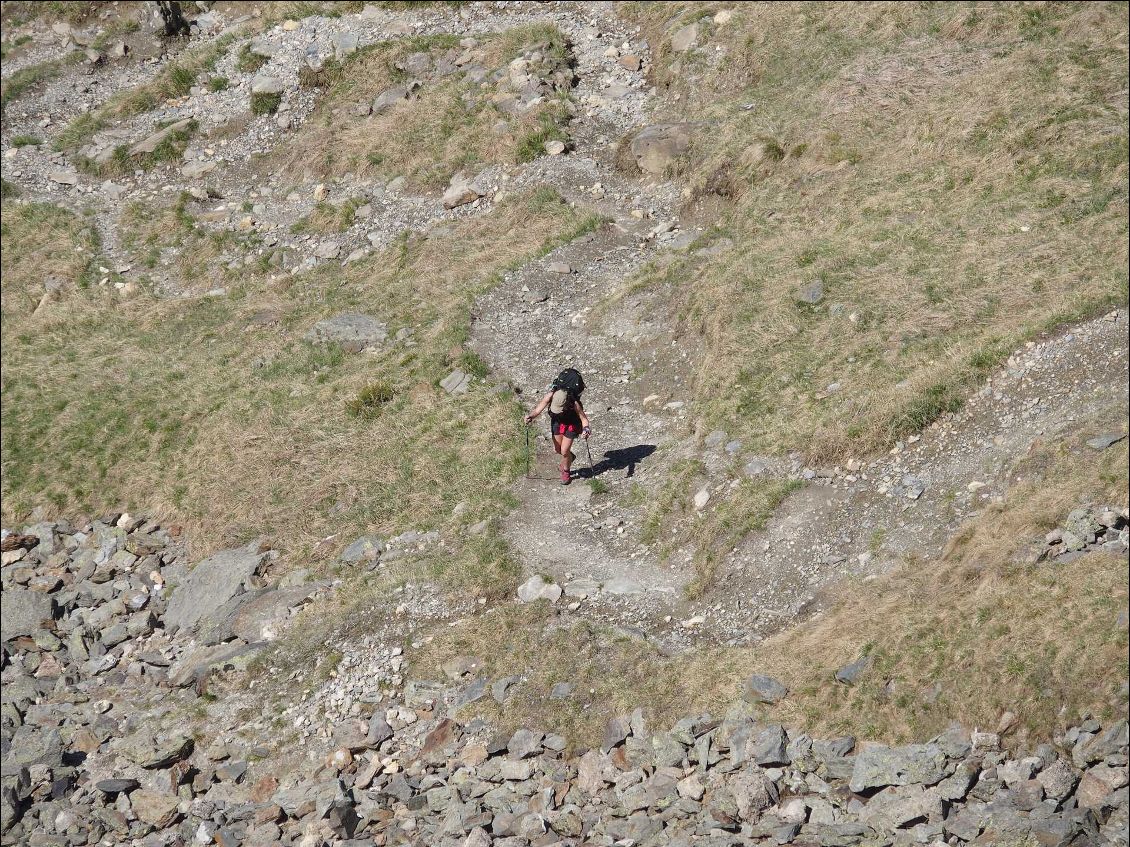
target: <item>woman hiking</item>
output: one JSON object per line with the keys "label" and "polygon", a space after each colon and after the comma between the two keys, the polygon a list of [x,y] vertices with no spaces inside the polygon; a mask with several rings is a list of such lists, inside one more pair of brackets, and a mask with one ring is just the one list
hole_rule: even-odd
{"label": "woman hiking", "polygon": [[524,418],[527,426],[548,408],[550,413],[551,429],[555,452],[561,456],[560,466],[561,484],[568,485],[571,481],[571,466],[576,457],[571,448],[574,441],[578,436],[587,439],[591,433],[590,424],[580,399],[585,387],[583,378],[579,371],[569,368],[561,372],[551,385],[549,391]]}

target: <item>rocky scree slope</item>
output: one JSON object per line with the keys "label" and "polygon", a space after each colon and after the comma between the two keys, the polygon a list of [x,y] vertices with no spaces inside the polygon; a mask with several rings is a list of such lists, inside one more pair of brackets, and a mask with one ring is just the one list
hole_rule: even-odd
{"label": "rocky scree slope", "polygon": [[[331,585],[290,580],[261,586],[273,556],[255,546],[221,553],[188,569],[175,529],[127,515],[110,515],[84,526],[45,522],[3,534],[2,843],[41,845],[137,844],[302,845],[421,845],[458,847],[580,845],[702,845],[1127,844],[1128,723],[1085,718],[1049,743],[1002,753],[1001,737],[1014,727],[1015,715],[1004,714],[994,732],[953,729],[926,743],[891,748],[850,738],[816,739],[762,719],[760,709],[789,695],[773,678],[754,675],[724,714],[688,716],[669,729],[649,728],[640,711],[610,720],[599,748],[570,751],[566,739],[534,727],[500,735],[483,721],[460,721],[459,710],[485,697],[504,699],[519,680],[481,678],[473,656],[450,661],[445,682],[407,679],[410,659],[400,647],[354,643],[313,698],[309,689],[280,715],[242,684],[223,705],[229,730],[210,736],[192,719],[191,700],[247,662],[290,624],[300,606]],[[1076,552],[1126,528],[1126,514],[1078,512],[1049,543]],[[285,733],[333,716],[325,732]],[[357,557],[381,555],[363,544]]]}

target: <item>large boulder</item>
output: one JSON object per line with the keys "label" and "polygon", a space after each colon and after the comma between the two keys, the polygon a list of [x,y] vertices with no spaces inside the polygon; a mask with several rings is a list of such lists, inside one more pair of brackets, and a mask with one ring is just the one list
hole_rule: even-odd
{"label": "large boulder", "polygon": [[881,745],[872,746],[857,755],[849,786],[852,791],[858,793],[874,788],[915,784],[933,785],[945,777],[946,756],[937,744],[918,744],[892,748]]}
{"label": "large boulder", "polygon": [[266,553],[257,552],[256,546],[222,551],[199,563],[190,571],[183,581],[174,587],[164,618],[165,628],[172,630],[178,629],[189,630],[195,629],[201,621],[214,615],[227,603],[250,588],[252,579],[258,571]]}
{"label": "large boulder", "polygon": [[692,140],[691,125],[686,123],[677,124],[658,124],[644,128],[632,140],[630,146],[631,154],[636,164],[641,170],[654,175],[663,175],[681,158],[689,152]]}
{"label": "large boulder", "polygon": [[348,352],[359,352],[366,349],[378,347],[388,339],[387,325],[370,316],[357,313],[343,313],[316,323],[307,334],[306,339],[316,344],[337,344]]}
{"label": "large boulder", "polygon": [[0,641],[5,641],[22,636],[31,636],[41,629],[43,623],[53,619],[55,604],[51,597],[40,592],[14,588],[5,588],[0,596]]}

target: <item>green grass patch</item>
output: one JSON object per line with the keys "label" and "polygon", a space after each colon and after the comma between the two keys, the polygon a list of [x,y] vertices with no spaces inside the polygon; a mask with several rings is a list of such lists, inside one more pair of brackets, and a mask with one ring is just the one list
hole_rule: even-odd
{"label": "green grass patch", "polygon": [[395,397],[395,392],[391,384],[385,380],[367,384],[358,391],[356,396],[348,401],[346,407],[348,412],[355,417],[364,420],[374,420],[378,418],[386,405],[392,402]]}
{"label": "green grass patch", "polygon": [[257,92],[251,94],[250,106],[251,112],[256,115],[268,115],[276,113],[281,103],[282,95],[278,93]]}
{"label": "green grass patch", "polygon": [[268,57],[258,55],[252,52],[250,43],[243,45],[238,54],[236,65],[238,70],[243,73],[254,73],[260,69],[269,61]]}

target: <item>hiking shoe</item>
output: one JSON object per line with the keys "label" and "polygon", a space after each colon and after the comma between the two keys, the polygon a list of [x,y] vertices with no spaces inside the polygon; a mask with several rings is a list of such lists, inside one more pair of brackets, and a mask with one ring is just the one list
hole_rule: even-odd
{"label": "hiking shoe", "polygon": [[561,470],[561,485],[569,485],[571,481],[571,476],[570,472],[566,470]]}

